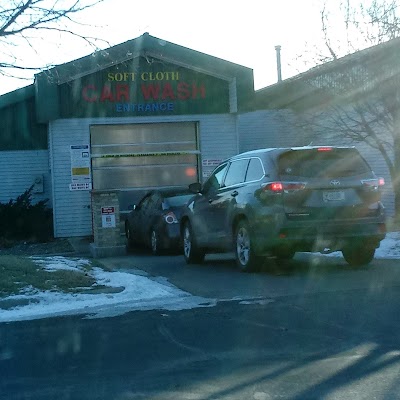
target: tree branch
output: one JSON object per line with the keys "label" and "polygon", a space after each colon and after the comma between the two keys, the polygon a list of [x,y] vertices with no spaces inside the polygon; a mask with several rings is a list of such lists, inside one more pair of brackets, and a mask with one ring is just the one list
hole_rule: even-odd
{"label": "tree branch", "polygon": [[[74,17],[79,13],[92,7],[104,1],[105,0],[91,0],[88,2],[81,0],[7,0],[5,6],[0,7],[0,40],[1,46],[0,54],[2,54],[0,65],[0,74],[7,76],[12,76],[19,75],[18,71],[28,70],[33,71],[38,71],[50,65],[43,65],[39,66],[27,64],[26,60],[19,60],[15,55],[15,47],[23,41],[35,51],[36,41],[41,40],[39,32],[57,32],[63,35],[69,35],[85,42],[95,50],[99,49],[98,43],[100,40],[82,33],[83,31],[74,27],[90,26],[79,22]],[[106,40],[101,40],[103,44],[110,45]],[[13,75],[10,71],[15,71]]]}

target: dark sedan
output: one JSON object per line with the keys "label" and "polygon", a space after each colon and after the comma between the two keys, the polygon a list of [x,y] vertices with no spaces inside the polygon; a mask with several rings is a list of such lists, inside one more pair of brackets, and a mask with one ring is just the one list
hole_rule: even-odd
{"label": "dark sedan", "polygon": [[177,250],[181,248],[180,231],[180,219],[182,206],[186,204],[194,195],[187,190],[170,190],[154,190],[147,193],[145,195],[129,214],[125,222],[125,231],[128,249],[141,245],[143,245],[150,248],[153,254],[159,254],[164,250]]}

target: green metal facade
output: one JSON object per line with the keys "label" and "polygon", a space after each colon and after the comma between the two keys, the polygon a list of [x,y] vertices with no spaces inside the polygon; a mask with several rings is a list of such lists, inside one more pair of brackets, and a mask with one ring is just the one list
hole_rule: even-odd
{"label": "green metal facade", "polygon": [[140,37],[80,59],[59,66],[36,75],[35,83],[38,121],[45,123],[52,120],[63,118],[142,116],[229,113],[231,88],[235,90],[236,111],[242,110],[254,94],[254,82],[252,69],[214,57],[144,34]]}
{"label": "green metal facade", "polygon": [[4,95],[0,99],[0,119],[1,123],[0,134],[0,151],[23,150],[36,150],[47,149],[48,145],[47,138],[47,125],[37,123],[35,105],[34,87],[32,85]]}
{"label": "green metal facade", "polygon": [[63,84],[59,85],[59,112],[61,118],[103,117],[144,116],[194,114],[229,113],[229,85],[226,81],[201,73],[169,63],[153,60],[150,64],[144,56],[139,58],[108,68]]}

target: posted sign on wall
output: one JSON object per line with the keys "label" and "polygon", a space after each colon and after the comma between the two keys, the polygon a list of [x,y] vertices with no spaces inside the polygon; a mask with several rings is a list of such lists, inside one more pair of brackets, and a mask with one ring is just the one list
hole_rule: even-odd
{"label": "posted sign on wall", "polygon": [[223,160],[221,159],[203,159],[202,162],[202,174],[203,178],[208,178],[214,170]]}
{"label": "posted sign on wall", "polygon": [[102,228],[115,228],[116,226],[115,211],[115,207],[101,207],[102,221]]}
{"label": "posted sign on wall", "polygon": [[91,168],[90,151],[89,145],[70,145],[71,161],[71,183],[69,186],[71,191],[76,190],[92,190],[91,172]]}

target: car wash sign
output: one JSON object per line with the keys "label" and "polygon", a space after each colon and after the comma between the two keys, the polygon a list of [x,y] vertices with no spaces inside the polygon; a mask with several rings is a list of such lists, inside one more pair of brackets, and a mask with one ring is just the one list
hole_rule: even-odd
{"label": "car wash sign", "polygon": [[221,79],[171,64],[143,62],[134,67],[128,63],[121,64],[78,79],[61,86],[61,112],[63,117],[109,116],[148,115],[162,115],[224,113],[229,112],[229,83]]}

